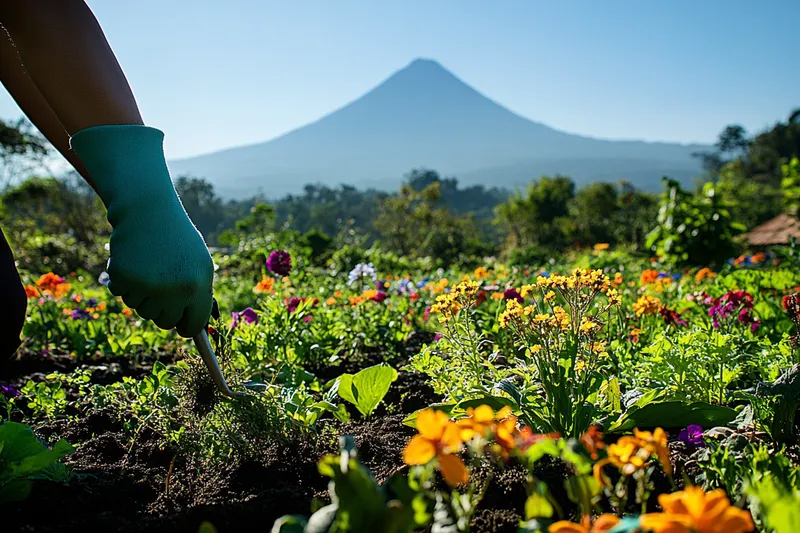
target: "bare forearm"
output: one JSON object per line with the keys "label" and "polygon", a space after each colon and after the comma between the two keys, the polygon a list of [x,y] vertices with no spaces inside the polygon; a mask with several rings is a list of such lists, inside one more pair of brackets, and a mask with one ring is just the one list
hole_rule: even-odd
{"label": "bare forearm", "polygon": [[3,0],[0,4],[0,23],[5,27],[18,51],[25,69],[69,135],[86,128],[100,125],[143,124],[136,102],[126,79],[97,21],[83,0]]}
{"label": "bare forearm", "polygon": [[88,172],[83,164],[70,148],[69,143],[69,135],[48,103],[28,75],[14,46],[5,30],[0,27],[0,80],[20,108],[34,125],[89,184],[94,186]]}

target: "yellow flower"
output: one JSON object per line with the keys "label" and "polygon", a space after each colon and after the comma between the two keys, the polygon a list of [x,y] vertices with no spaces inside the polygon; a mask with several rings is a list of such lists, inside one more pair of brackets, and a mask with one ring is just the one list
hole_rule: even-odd
{"label": "yellow flower", "polygon": [[531,353],[537,353],[541,351],[542,350],[542,346],[538,344],[534,344],[536,345],[532,345],[529,349]]}
{"label": "yellow flower", "polygon": [[504,296],[502,292],[493,292],[491,296],[491,299],[494,300],[501,300],[505,297]]}
{"label": "yellow flower", "polygon": [[446,482],[451,486],[466,483],[468,479],[468,473],[466,467],[459,457],[453,454],[458,452],[463,441],[460,436],[460,429],[457,424],[449,420],[445,413],[431,409],[427,409],[419,413],[416,423],[419,434],[414,436],[408,443],[403,451],[403,461],[409,465],[424,465],[436,458],[439,468]]}
{"label": "yellow flower", "polygon": [[560,328],[563,331],[568,331],[570,327],[570,316],[563,308],[559,306],[554,306],[554,314],[555,326]]}
{"label": "yellow flower", "polygon": [[622,298],[616,289],[609,289],[606,293],[610,305],[620,305]]}
{"label": "yellow flower", "polygon": [[524,309],[518,301],[513,299],[511,299],[506,301],[506,310],[499,316],[499,325],[506,328],[510,321],[522,317],[525,313]]}
{"label": "yellow flower", "polygon": [[550,320],[551,316],[547,314],[538,314],[534,317],[533,321],[536,323],[543,324],[541,323],[546,323]]}
{"label": "yellow flower", "polygon": [[748,533],[754,530],[755,526],[749,512],[732,506],[723,489],[717,489],[707,493],[698,487],[687,487],[684,491],[668,494],[661,494],[658,499],[663,511],[662,513],[650,513],[640,516],[640,524],[643,529],[655,533]]}
{"label": "yellow flower", "polygon": [[647,295],[642,295],[633,305],[633,309],[637,316],[644,316],[657,314],[663,303],[658,298]]}
{"label": "yellow flower", "polygon": [[535,287],[534,285],[526,284],[521,287],[519,293],[521,297],[525,298],[533,291]]}
{"label": "yellow flower", "polygon": [[583,316],[579,328],[580,333],[590,334],[596,329],[600,327],[600,325],[596,323],[590,318]]}
{"label": "yellow flower", "polygon": [[593,248],[594,252],[600,252],[608,249],[610,245],[607,243],[596,243]]}
{"label": "yellow flower", "polygon": [[555,292],[551,290],[546,293],[544,297],[545,302],[549,303],[553,303],[555,301],[556,297],[556,296]]}
{"label": "yellow flower", "polygon": [[619,272],[616,272],[614,278],[611,282],[616,286],[617,286],[623,283],[624,281],[623,275]]}
{"label": "yellow flower", "polygon": [[620,521],[619,517],[608,513],[600,516],[592,523],[587,515],[582,518],[581,524],[577,524],[564,520],[553,523],[548,528],[548,533],[606,533],[615,527]]}

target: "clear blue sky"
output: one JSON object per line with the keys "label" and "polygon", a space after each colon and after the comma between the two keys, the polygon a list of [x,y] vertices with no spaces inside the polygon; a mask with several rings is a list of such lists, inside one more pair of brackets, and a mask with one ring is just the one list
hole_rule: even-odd
{"label": "clear blue sky", "polygon": [[[796,25],[800,17],[800,0],[616,0],[552,1],[526,0],[497,2],[454,0],[226,0],[89,0],[130,81],[147,124],[165,130],[167,157],[177,158],[268,139],[313,120],[353,100],[417,57],[433,58],[478,90],[519,114],[566,131],[607,138],[711,143],[725,124],[740,123],[753,132],[786,118],[791,108],[800,107],[800,57]],[[22,114],[5,91],[0,91],[0,118],[16,119]]]}

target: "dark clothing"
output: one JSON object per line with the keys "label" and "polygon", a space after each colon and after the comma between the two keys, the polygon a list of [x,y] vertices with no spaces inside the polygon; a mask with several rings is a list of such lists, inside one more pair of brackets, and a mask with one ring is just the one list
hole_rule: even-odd
{"label": "dark clothing", "polygon": [[24,323],[27,304],[27,296],[16,268],[12,251],[1,230],[0,231],[0,361],[6,359],[15,353],[20,344],[20,335]]}

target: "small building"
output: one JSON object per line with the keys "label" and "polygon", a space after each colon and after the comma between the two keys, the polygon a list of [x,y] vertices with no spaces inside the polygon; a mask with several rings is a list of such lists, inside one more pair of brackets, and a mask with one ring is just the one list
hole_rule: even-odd
{"label": "small building", "polygon": [[753,249],[775,246],[788,245],[792,236],[800,242],[800,219],[787,213],[784,213],[754,228],[750,231],[740,236],[741,241]]}

